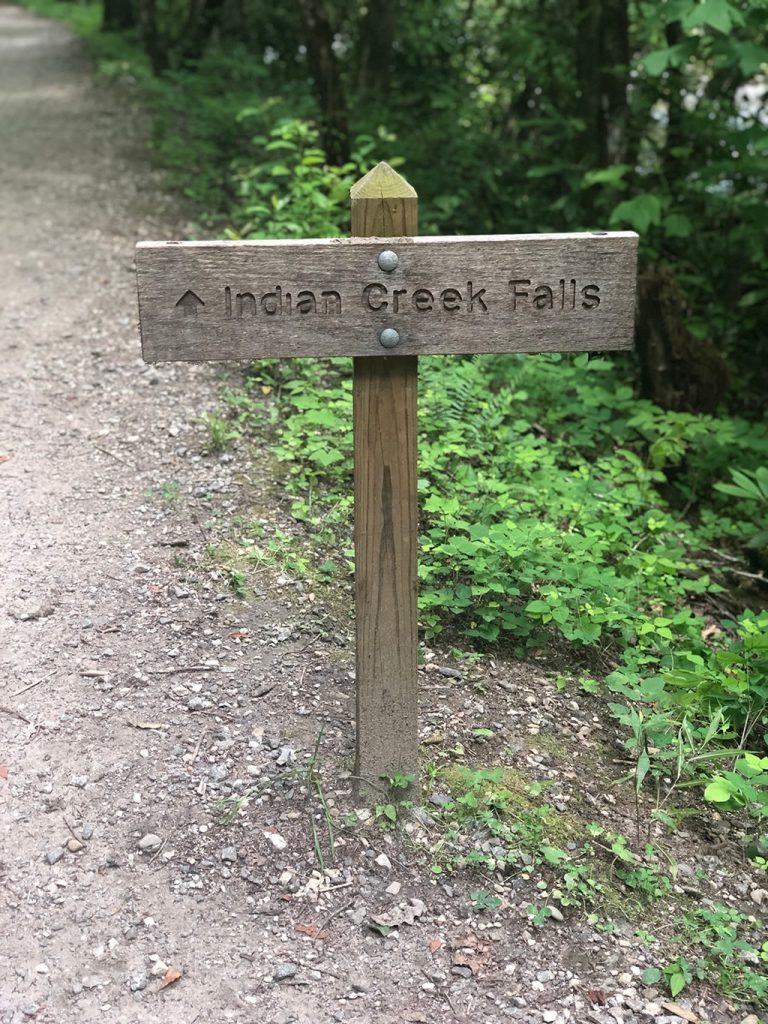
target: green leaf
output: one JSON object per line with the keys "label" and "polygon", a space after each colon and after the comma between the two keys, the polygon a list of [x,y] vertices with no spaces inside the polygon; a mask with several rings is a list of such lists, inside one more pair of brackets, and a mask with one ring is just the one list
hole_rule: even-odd
{"label": "green leaf", "polygon": [[708,784],[704,792],[705,799],[711,802],[720,803],[726,803],[732,799],[736,792],[736,788],[726,780],[721,778],[717,778]]}
{"label": "green leaf", "polygon": [[645,56],[641,62],[648,74],[652,77],[658,77],[667,69],[672,55],[672,48],[665,48],[667,49],[653,51]]}
{"label": "green leaf", "polygon": [[750,77],[756,73],[760,68],[762,64],[768,63],[768,48],[758,45],[751,41],[746,41],[742,42],[733,42],[733,49],[738,56],[740,69],[743,75]]}
{"label": "green leaf", "polygon": [[637,231],[643,233],[652,225],[657,225],[661,224],[662,202],[658,197],[649,193],[645,193],[620,203],[615,207],[610,216],[610,222],[611,226],[623,223],[627,223]]}
{"label": "green leaf", "polygon": [[661,980],[662,974],[658,968],[654,967],[647,967],[642,973],[640,977],[642,983],[647,986],[655,985]]}
{"label": "green leaf", "polygon": [[741,21],[739,13],[727,0],[704,0],[704,2],[692,7],[683,19],[683,26],[687,30],[703,25],[709,26],[727,34],[731,29],[735,21]]}
{"label": "green leaf", "polygon": [[586,172],[583,178],[582,185],[585,188],[597,184],[617,185],[630,168],[628,164],[617,164],[607,168]]}
{"label": "green leaf", "polygon": [[635,785],[638,792],[650,768],[650,758],[647,752],[643,751],[640,755],[637,763]]}
{"label": "green leaf", "polygon": [[675,972],[669,978],[669,984],[670,992],[673,998],[677,996],[685,987],[685,980],[682,974]]}
{"label": "green leaf", "polygon": [[673,213],[668,215],[664,218],[663,226],[668,237],[689,237],[692,231],[692,225],[688,217],[683,214],[677,214]]}

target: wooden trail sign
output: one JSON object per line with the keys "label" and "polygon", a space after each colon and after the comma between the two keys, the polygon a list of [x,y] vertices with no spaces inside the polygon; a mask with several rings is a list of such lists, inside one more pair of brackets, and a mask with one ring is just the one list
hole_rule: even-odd
{"label": "wooden trail sign", "polygon": [[[636,238],[633,232],[589,234],[397,238],[381,241],[347,239],[282,242],[145,242],[138,245],[137,264],[144,357],[148,360],[231,360],[289,356],[373,356],[382,354],[381,331],[389,326],[399,332],[398,353],[414,355],[454,353],[572,351],[630,348],[632,343]],[[378,261],[383,251],[393,253],[394,269],[383,271]]]}
{"label": "wooden trail sign", "polygon": [[631,232],[417,238],[417,196],[410,184],[383,162],[351,188],[352,238],[327,240],[139,243],[136,256],[142,345],[145,361],[244,360],[265,357],[354,356],[355,550],[357,725],[356,777],[374,784],[382,777],[418,771],[417,670],[417,355],[424,354],[621,350],[633,347],[637,235]]}

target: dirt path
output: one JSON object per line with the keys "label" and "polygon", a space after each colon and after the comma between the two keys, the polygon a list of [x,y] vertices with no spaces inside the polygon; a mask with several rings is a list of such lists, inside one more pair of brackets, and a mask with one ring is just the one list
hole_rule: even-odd
{"label": "dirt path", "polygon": [[[217,403],[216,372],[209,367],[145,367],[139,357],[132,253],[136,238],[169,237],[171,217],[124,101],[93,81],[81,48],[63,27],[0,5],[0,561],[0,1023],[120,1022],[297,1024],[431,1022],[644,1024],[680,1020],[662,1008],[663,992],[639,985],[639,974],[655,960],[628,923],[611,935],[587,925],[581,914],[560,915],[544,929],[531,929],[525,908],[541,896],[523,876],[433,876],[426,851],[441,838],[426,808],[408,815],[399,842],[362,813],[356,824],[348,820],[354,687],[347,627],[328,617],[305,585],[265,565],[262,595],[245,604],[229,591],[207,552],[236,510],[268,532],[280,508],[256,453],[207,454],[199,414]],[[455,669],[440,673],[437,660],[422,677],[422,735],[444,755],[458,741],[481,763],[509,762],[550,788],[553,800],[590,800],[585,813],[627,831],[634,813],[604,791],[616,765],[599,759],[616,741],[587,698],[559,693],[531,666],[486,665],[470,687]],[[682,834],[679,853],[714,898],[732,884],[749,904],[750,876],[709,850],[690,854],[690,835]],[[740,1021],[743,1015],[704,989],[693,1005],[701,1020]],[[500,894],[499,910],[479,912],[468,894],[480,884]],[[410,920],[386,937],[365,927],[372,913]],[[250,791],[250,804],[228,824],[224,812]],[[162,988],[169,966],[183,977]]]}

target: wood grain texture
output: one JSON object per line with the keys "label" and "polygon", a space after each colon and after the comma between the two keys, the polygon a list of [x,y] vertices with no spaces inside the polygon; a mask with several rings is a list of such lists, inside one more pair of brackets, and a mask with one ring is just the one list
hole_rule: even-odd
{"label": "wood grain texture", "polygon": [[[417,575],[418,539],[417,477],[417,357],[399,356],[354,359],[353,399],[354,421],[355,505],[356,682],[356,777],[376,784],[395,773],[418,773],[418,723],[417,662],[418,638]],[[359,182],[365,189],[352,190],[352,233],[361,234],[373,223],[381,233],[386,220],[397,235],[417,230],[417,201],[412,188],[402,179],[393,182],[391,167],[381,165]],[[378,176],[386,187],[375,189]]]}
{"label": "wood grain texture", "polygon": [[[397,355],[456,353],[620,350],[633,347],[637,238],[632,232],[582,234],[433,237],[402,237],[416,228],[415,196],[360,196],[352,201],[353,222],[366,232],[376,229],[380,238],[258,242],[140,242],[136,254],[143,353],[146,360],[227,360],[298,356],[379,356],[382,352],[379,336],[384,327],[395,327],[402,336]],[[376,257],[387,247],[399,257],[398,267],[388,274],[379,268]],[[398,232],[391,238],[381,237],[385,231]]]}

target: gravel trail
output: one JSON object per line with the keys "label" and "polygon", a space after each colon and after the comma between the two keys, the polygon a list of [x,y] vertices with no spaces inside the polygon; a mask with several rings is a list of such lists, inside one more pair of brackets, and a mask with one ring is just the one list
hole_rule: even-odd
{"label": "gravel trail", "polygon": [[[527,907],[549,899],[524,872],[472,874],[430,869],[444,846],[434,817],[441,802],[399,810],[399,834],[383,830],[370,809],[352,805],[353,656],[347,612],[329,613],[307,579],[291,577],[285,550],[302,542],[279,490],[270,456],[237,443],[226,453],[209,453],[200,415],[219,406],[219,371],[209,366],[146,366],[139,357],[133,251],[136,240],[179,236],[173,206],[148,162],[142,129],[126,95],[94,80],[82,47],[62,25],[0,5],[0,906],[0,1023],[327,1024],[475,1024],[673,1024],[680,1020],[758,1023],[704,986],[686,994],[683,1018],[640,976],[659,956],[637,937],[638,918],[601,930],[564,902],[544,928],[531,927]],[[506,763],[563,802],[621,832],[635,827],[633,794],[605,785],[616,776],[617,736],[596,699],[557,690],[536,665],[485,660],[476,668],[451,668],[441,652],[428,652],[420,677],[425,764],[447,765],[458,752],[476,765]],[[710,848],[681,831],[667,854],[713,899],[728,898],[754,910],[768,897],[725,840]],[[240,600],[226,580],[227,558],[249,554],[250,600]],[[238,513],[252,548],[233,542],[230,523]],[[499,895],[488,910],[470,893],[482,885]]]}

